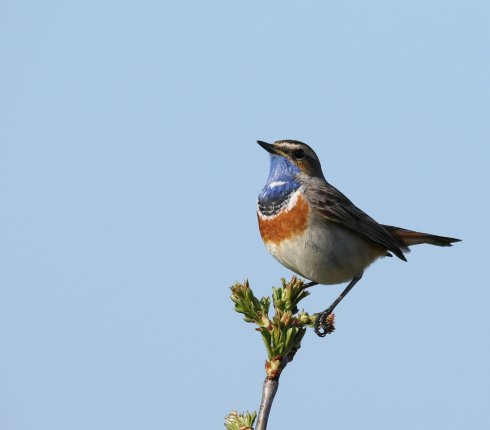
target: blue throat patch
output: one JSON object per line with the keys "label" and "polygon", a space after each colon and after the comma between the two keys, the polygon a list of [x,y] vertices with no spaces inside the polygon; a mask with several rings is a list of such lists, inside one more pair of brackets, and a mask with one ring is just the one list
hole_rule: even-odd
{"label": "blue throat patch", "polygon": [[275,154],[271,154],[270,159],[270,171],[268,179],[258,198],[258,204],[260,212],[264,215],[273,215],[279,212],[287,202],[291,194],[300,187],[300,183],[296,181],[296,177],[300,172],[299,168],[293,163],[286,158]]}

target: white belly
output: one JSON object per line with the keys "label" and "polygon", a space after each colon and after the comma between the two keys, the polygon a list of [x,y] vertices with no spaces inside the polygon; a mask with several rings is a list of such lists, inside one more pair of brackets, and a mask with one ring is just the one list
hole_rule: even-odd
{"label": "white belly", "polygon": [[385,255],[386,251],[368,242],[351,232],[332,222],[322,220],[318,222],[310,222],[308,228],[304,233],[282,241],[278,244],[270,242],[265,244],[269,251],[277,260],[294,272],[308,279],[321,284],[336,284],[346,282],[362,274],[367,267],[378,258]]}

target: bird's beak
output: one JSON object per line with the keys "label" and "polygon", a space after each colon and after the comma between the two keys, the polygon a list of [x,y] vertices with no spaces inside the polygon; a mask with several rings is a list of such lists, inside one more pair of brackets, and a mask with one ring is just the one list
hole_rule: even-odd
{"label": "bird's beak", "polygon": [[257,143],[268,152],[272,154],[277,154],[279,153],[273,144],[266,143],[266,142],[258,140]]}

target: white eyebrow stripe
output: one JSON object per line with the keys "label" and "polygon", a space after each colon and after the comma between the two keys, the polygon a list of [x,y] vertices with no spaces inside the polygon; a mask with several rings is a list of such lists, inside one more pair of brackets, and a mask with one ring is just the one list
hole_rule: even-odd
{"label": "white eyebrow stripe", "polygon": [[284,185],[287,183],[284,181],[274,181],[269,184],[268,188],[273,188]]}

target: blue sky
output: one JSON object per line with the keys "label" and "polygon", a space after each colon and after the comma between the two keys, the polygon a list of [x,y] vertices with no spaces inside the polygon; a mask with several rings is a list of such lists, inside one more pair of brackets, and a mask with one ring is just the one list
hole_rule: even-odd
{"label": "blue sky", "polygon": [[[283,375],[270,420],[270,429],[327,426],[337,429],[484,429],[490,426],[490,361],[487,266],[490,111],[489,3],[483,1],[213,2],[58,2],[4,1],[0,6],[0,226],[0,427],[4,430],[221,428],[224,415],[233,409],[258,408],[265,355],[259,335],[234,312],[227,287],[248,277],[257,295],[270,294],[270,287],[291,274],[268,255],[257,232],[255,200],[268,175],[268,157],[255,140],[300,139],[310,144],[319,154],[326,177],[379,222],[464,239],[453,248],[416,247],[405,263],[390,258],[375,264],[337,310],[337,332],[323,340],[307,332],[301,350]],[[310,313],[322,309],[341,291],[342,286],[317,287],[303,305]]]}

